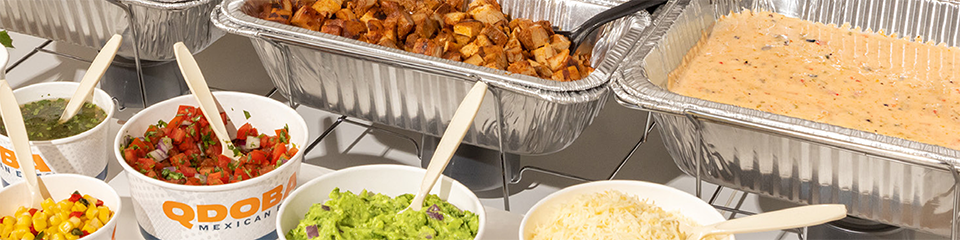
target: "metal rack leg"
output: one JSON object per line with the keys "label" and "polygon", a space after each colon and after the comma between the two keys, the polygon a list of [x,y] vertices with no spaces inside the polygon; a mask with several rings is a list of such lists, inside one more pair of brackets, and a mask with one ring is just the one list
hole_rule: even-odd
{"label": "metal rack leg", "polygon": [[495,106],[497,114],[497,124],[498,132],[497,136],[498,140],[498,147],[501,166],[502,188],[504,207],[504,211],[510,211],[509,188],[510,183],[507,165],[506,154],[504,150],[505,121],[505,120],[501,103],[502,103],[500,93],[492,86],[487,86],[494,97],[495,101]]}
{"label": "metal rack leg", "polygon": [[331,126],[324,130],[325,131],[313,141],[304,151],[304,155],[305,155],[311,152],[314,147],[321,141],[341,124],[347,117],[346,115],[341,115]]}
{"label": "metal rack leg", "polygon": [[47,40],[41,44],[36,47],[27,54],[19,59],[17,61],[10,65],[6,68],[4,73],[8,73],[25,61],[34,55],[42,49],[51,43],[52,43],[53,40]]}

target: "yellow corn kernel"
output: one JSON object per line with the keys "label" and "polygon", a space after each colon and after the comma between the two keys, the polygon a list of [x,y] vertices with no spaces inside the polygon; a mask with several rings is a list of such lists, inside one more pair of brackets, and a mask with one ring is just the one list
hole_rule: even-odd
{"label": "yellow corn kernel", "polygon": [[15,223],[15,227],[18,228],[28,228],[31,226],[32,220],[31,216],[28,214],[21,214],[21,215],[17,217],[17,222]]}
{"label": "yellow corn kernel", "polygon": [[52,240],[66,240],[66,239],[63,233],[60,233],[58,232],[51,235],[50,235],[49,239]]}
{"label": "yellow corn kernel", "polygon": [[18,216],[25,212],[28,212],[29,209],[25,208],[24,206],[20,206],[16,211],[14,215],[12,216]]}
{"label": "yellow corn kernel", "polygon": [[19,239],[26,233],[30,233],[29,229],[25,228],[15,228],[11,233],[9,237],[11,239]]}
{"label": "yellow corn kernel", "polygon": [[63,200],[65,201],[61,201],[57,204],[60,211],[65,211],[69,213],[69,212],[72,208],[74,204],[74,203],[69,201]]}
{"label": "yellow corn kernel", "polygon": [[43,231],[48,227],[47,222],[45,216],[46,216],[43,212],[38,212],[32,220],[32,224],[35,230],[39,232],[39,231]]}
{"label": "yellow corn kernel", "polygon": [[98,214],[97,218],[103,223],[105,223],[109,221],[111,216],[111,212],[108,207],[104,206],[100,206],[99,208],[98,206]]}
{"label": "yellow corn kernel", "polygon": [[52,216],[48,217],[48,226],[57,226],[62,222],[63,222],[60,217],[56,216]]}
{"label": "yellow corn kernel", "polygon": [[81,230],[86,232],[91,233],[97,230],[96,229],[96,228],[90,224],[86,224]]}
{"label": "yellow corn kernel", "polygon": [[0,232],[0,238],[7,238],[14,229],[14,226],[12,225],[7,225],[9,226],[4,226]]}
{"label": "yellow corn kernel", "polygon": [[52,198],[48,198],[41,202],[41,205],[42,209],[46,210],[55,205],[56,205],[56,202],[53,201]]}
{"label": "yellow corn kernel", "polygon": [[[96,230],[103,227],[104,223],[95,218],[93,219],[91,219],[87,225],[92,225],[93,229]],[[93,232],[91,231],[90,231],[91,233]]]}
{"label": "yellow corn kernel", "polygon": [[[75,217],[70,217],[68,220],[74,228],[78,228],[81,227],[82,222],[79,218]],[[63,230],[62,228],[61,230]]]}
{"label": "yellow corn kernel", "polygon": [[68,235],[70,235],[66,233],[68,233],[75,227],[71,221],[63,221],[58,227],[58,229],[59,231]]}
{"label": "yellow corn kernel", "polygon": [[79,239],[79,236],[78,236],[71,234],[64,234],[65,238],[65,239],[70,240],[75,240]]}
{"label": "yellow corn kernel", "polygon": [[82,212],[86,211],[87,207],[87,206],[83,204],[78,202],[79,203],[73,204],[72,211]]}
{"label": "yellow corn kernel", "polygon": [[30,232],[26,232],[23,236],[21,236],[20,240],[34,240],[35,236]]}
{"label": "yellow corn kernel", "polygon": [[92,207],[88,208],[84,215],[86,218],[87,219],[93,219],[97,217],[98,213],[98,209],[95,207]]}
{"label": "yellow corn kernel", "polygon": [[1,225],[6,226],[13,226],[15,221],[15,218],[11,216],[4,216],[0,222],[4,223]]}

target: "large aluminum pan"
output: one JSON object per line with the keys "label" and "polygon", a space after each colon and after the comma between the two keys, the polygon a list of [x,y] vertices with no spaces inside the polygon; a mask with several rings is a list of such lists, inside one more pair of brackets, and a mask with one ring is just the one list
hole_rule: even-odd
{"label": "large aluminum pan", "polygon": [[766,10],[817,22],[840,25],[848,22],[863,29],[872,29],[904,36],[920,36],[924,39],[952,46],[960,45],[960,3],[935,0],[759,0],[730,1],[704,0],[679,0],[668,3],[643,35],[643,39],[626,57],[623,65],[614,75],[610,85],[620,102],[626,106],[654,112],[668,151],[682,170],[710,182],[768,196],[805,204],[840,203],[848,205],[849,214],[884,223],[912,228],[943,235],[950,234],[954,205],[954,177],[948,164],[958,164],[960,151],[932,145],[794,118],[679,95],[666,90],[667,74],[676,69],[688,51],[709,31],[718,17],[743,9]]}
{"label": "large aluminum pan", "polygon": [[[475,81],[484,81],[493,87],[463,142],[491,149],[498,149],[497,106],[502,108],[505,130],[504,150],[511,153],[532,155],[552,153],[563,149],[573,142],[598,113],[607,97],[606,83],[622,56],[639,38],[640,33],[649,23],[649,14],[642,11],[606,25],[594,49],[593,62],[596,70],[583,80],[568,82],[551,81],[398,50],[258,19],[253,11],[267,0],[227,0],[212,15],[215,24],[229,32],[251,37],[265,68],[281,93],[302,104],[383,124],[439,137],[460,101]],[[617,4],[613,2],[590,0],[502,0],[501,5],[510,16],[550,21],[568,30],[596,13]]]}
{"label": "large aluminum pan", "polygon": [[[20,33],[91,48],[98,49],[114,34],[123,34],[124,41],[118,54],[130,58],[135,58],[133,32],[138,33],[141,59],[157,61],[175,60],[172,45],[177,42],[183,42],[195,53],[204,49],[225,34],[221,30],[211,26],[209,14],[221,0],[0,0],[0,28]],[[130,15],[135,24],[131,26]]]}

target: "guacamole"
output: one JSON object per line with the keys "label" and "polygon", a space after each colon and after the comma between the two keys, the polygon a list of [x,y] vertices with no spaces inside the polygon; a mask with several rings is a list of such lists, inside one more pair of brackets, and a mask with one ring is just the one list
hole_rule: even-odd
{"label": "guacamole", "polygon": [[[47,99],[31,102],[20,106],[29,140],[34,141],[39,141],[50,140],[68,137],[84,132],[95,127],[106,118],[106,112],[102,109],[91,103],[85,102],[75,116],[62,124],[58,123],[60,116],[67,105],[68,99],[62,98],[56,99]],[[6,135],[6,128],[0,123],[0,134]]]}
{"label": "guacamole", "polygon": [[365,190],[358,195],[349,191],[341,192],[338,187],[329,194],[330,199],[323,203],[314,204],[296,228],[286,233],[286,238],[294,240],[321,239],[473,239],[477,233],[479,225],[478,216],[472,212],[460,210],[451,204],[440,199],[437,195],[431,194],[425,199],[423,208],[419,211],[401,211],[407,207],[414,198],[414,194],[405,194],[392,198],[382,194],[371,193]]}

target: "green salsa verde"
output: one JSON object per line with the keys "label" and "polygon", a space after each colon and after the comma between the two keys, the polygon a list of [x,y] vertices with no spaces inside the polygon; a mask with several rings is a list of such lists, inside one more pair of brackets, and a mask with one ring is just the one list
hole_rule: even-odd
{"label": "green salsa verde", "polygon": [[403,210],[408,207],[415,195],[405,194],[392,198],[383,194],[376,194],[364,190],[358,195],[349,191],[341,192],[338,187],[329,194],[330,199],[323,203],[314,204],[296,228],[289,231],[286,235],[287,239],[296,240],[319,239],[400,239],[472,239],[476,236],[479,226],[479,217],[470,211],[463,211],[433,194],[427,196],[424,202],[424,207],[419,211]]}
{"label": "green salsa verde", "polygon": [[[52,140],[72,136],[86,131],[95,127],[106,118],[106,112],[102,109],[91,103],[84,103],[78,113],[72,118],[63,124],[59,124],[58,121],[69,99],[61,98],[56,99],[46,99],[28,103],[21,106],[21,111],[28,134],[29,140],[36,141]],[[0,123],[0,134],[7,135],[6,130],[4,125]]]}

